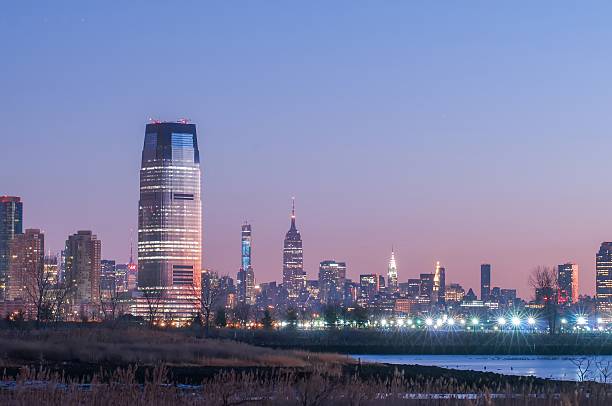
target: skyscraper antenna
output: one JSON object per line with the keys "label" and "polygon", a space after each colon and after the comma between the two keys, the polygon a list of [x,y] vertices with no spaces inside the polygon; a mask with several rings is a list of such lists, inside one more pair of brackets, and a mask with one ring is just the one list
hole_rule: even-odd
{"label": "skyscraper antenna", "polygon": [[295,218],[295,197],[292,197],[292,212],[291,217],[294,218]]}

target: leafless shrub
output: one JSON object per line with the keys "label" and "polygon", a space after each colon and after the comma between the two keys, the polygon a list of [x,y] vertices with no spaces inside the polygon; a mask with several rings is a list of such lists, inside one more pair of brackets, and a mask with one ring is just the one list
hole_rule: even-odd
{"label": "leafless shrub", "polygon": [[577,370],[577,378],[579,382],[584,382],[590,375],[592,371],[591,370],[593,366],[593,360],[589,357],[581,357],[579,358],[571,358],[570,360]]}

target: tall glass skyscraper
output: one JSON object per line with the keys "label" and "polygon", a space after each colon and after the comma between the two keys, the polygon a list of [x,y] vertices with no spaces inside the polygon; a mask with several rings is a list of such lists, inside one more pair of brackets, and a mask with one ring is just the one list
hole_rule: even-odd
{"label": "tall glass skyscraper", "polygon": [[197,141],[196,126],[185,122],[155,122],[146,126],[145,136],[140,174],[140,194],[138,224],[138,286],[146,297],[153,292],[156,297],[156,317],[180,321],[192,318],[198,310],[200,305],[202,244],[201,177],[199,153]]}
{"label": "tall glass skyscraper", "polygon": [[17,235],[23,233],[23,208],[22,203],[19,197],[11,196],[0,196],[0,300],[4,299],[8,276],[10,259],[9,250],[10,241]]}
{"label": "tall glass skyscraper", "polygon": [[291,223],[290,228],[286,234],[284,241],[283,252],[283,284],[288,293],[289,300],[293,300],[297,299],[301,291],[305,288],[306,276],[303,267],[303,252],[301,235],[296,226],[295,205],[293,200],[291,216]]}
{"label": "tall glass skyscraper", "polygon": [[241,303],[254,304],[255,300],[255,283],[254,272],[252,266],[251,251],[252,253],[252,238],[251,225],[247,223],[242,225],[241,238],[241,267],[238,273],[237,284],[238,282],[238,298]]}

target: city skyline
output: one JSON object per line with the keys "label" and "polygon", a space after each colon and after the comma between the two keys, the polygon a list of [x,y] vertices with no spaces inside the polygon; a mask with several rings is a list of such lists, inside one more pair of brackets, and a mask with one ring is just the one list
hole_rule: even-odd
{"label": "city skyline", "polygon": [[[279,250],[286,227],[287,198],[298,197],[307,275],[314,280],[320,260],[339,257],[346,262],[350,278],[373,272],[384,274],[390,245],[396,246],[400,282],[430,271],[432,262],[440,259],[446,268],[448,283],[457,282],[478,292],[480,263],[493,264],[492,286],[516,286],[523,298],[532,295],[526,279],[533,266],[575,262],[580,268],[580,293],[594,294],[595,279],[594,254],[601,242],[612,239],[612,216],[606,216],[609,193],[598,180],[608,171],[609,130],[608,107],[612,102],[604,84],[612,63],[601,51],[612,37],[603,11],[563,6],[461,6],[413,5],[345,8],[328,4],[325,14],[303,5],[293,9],[267,5],[223,9],[211,5],[179,17],[168,8],[127,5],[120,15],[86,4],[60,9],[44,5],[31,11],[12,3],[0,18],[0,34],[20,40],[0,44],[9,60],[1,83],[10,97],[0,102],[0,117],[7,127],[0,146],[6,157],[0,164],[4,194],[20,196],[25,203],[24,228],[42,228],[47,248],[57,253],[67,235],[82,229],[93,230],[104,243],[102,257],[127,261],[130,240],[135,240],[138,164],[143,121],[150,116],[169,119],[187,116],[200,125],[204,173],[205,267],[234,276],[240,260],[235,253],[237,226],[247,217],[257,231],[257,250],[252,262],[259,281],[279,280]],[[187,29],[174,32],[135,29],[131,22],[142,19],[185,25]],[[151,70],[150,56],[166,49],[188,56],[189,64],[166,58]],[[85,193],[75,190],[75,185],[95,185]],[[571,157],[572,165],[561,165],[558,156]],[[107,33],[109,20],[119,29]],[[576,21],[589,22],[572,31]],[[306,14],[310,23],[296,23]],[[550,198],[565,191],[564,199]]]}

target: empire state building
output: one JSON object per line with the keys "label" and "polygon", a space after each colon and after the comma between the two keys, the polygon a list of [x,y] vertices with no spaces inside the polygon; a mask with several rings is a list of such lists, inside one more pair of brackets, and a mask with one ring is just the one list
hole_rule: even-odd
{"label": "empire state building", "polygon": [[286,234],[284,241],[283,252],[283,285],[287,291],[290,300],[294,300],[298,298],[301,291],[305,286],[306,278],[306,274],[303,268],[303,256],[302,241],[300,233],[296,228],[295,201],[293,200],[291,216],[291,223],[290,228]]}

